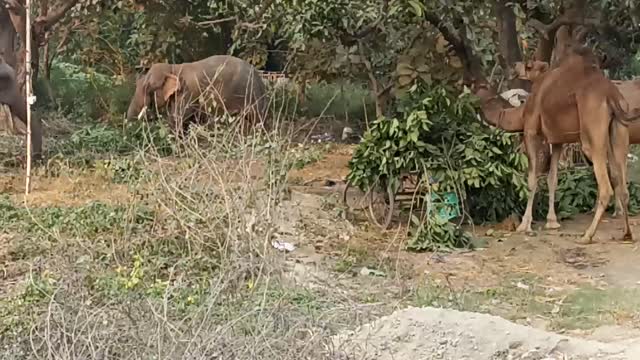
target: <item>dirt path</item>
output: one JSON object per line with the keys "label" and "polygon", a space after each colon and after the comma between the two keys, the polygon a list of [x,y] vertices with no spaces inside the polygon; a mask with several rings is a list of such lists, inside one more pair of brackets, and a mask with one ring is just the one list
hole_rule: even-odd
{"label": "dirt path", "polygon": [[343,332],[333,338],[334,346],[344,354],[358,359],[395,360],[426,359],[477,360],[520,359],[524,360],[543,359],[547,360],[574,359],[605,359],[609,360],[636,359],[640,358],[640,340],[612,343],[605,343],[568,337],[535,329],[512,323],[496,316],[436,308],[406,308],[352,331]]}

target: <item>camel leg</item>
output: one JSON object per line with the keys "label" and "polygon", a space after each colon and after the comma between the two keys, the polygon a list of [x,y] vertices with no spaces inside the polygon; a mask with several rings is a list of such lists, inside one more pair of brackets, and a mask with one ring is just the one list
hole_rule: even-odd
{"label": "camel leg", "polygon": [[613,169],[612,166],[611,159],[610,159],[608,168],[612,186],[614,188],[615,200],[615,206],[613,214],[612,213],[611,218],[617,218],[618,214],[622,213],[622,204],[621,204],[619,196],[617,194],[617,187],[616,185],[619,180],[617,177],[619,176],[618,171],[614,171],[615,167]]}
{"label": "camel leg", "polygon": [[562,144],[553,144],[551,151],[550,166],[548,176],[547,176],[549,200],[549,207],[547,217],[547,221],[545,225],[545,229],[557,229],[561,227],[557,220],[555,209],[555,196],[558,180],[558,166],[562,148]]}
{"label": "camel leg", "polygon": [[578,242],[584,244],[590,244],[613,193],[607,167],[607,160],[612,155],[609,151],[610,134],[609,133],[609,121],[614,121],[610,118],[608,106],[603,102],[594,101],[586,94],[579,94],[583,96],[576,96],[578,113],[581,125],[581,132],[580,137],[583,151],[592,162],[597,183],[598,189],[598,196],[595,213],[592,222]]}
{"label": "camel leg", "polygon": [[628,129],[617,122],[614,125],[615,137],[612,148],[613,152],[610,156],[609,161],[611,172],[611,176],[615,191],[616,211],[623,216],[624,222],[624,230],[623,241],[633,241],[628,216],[628,211],[629,195],[627,183],[627,155],[629,148],[629,140]]}
{"label": "camel leg", "polygon": [[529,163],[528,168],[528,183],[529,193],[526,210],[521,222],[516,231],[519,232],[531,232],[532,216],[533,204],[537,188],[537,169],[538,149],[542,142],[540,137],[537,135],[525,135],[525,146]]}
{"label": "camel leg", "polygon": [[[603,214],[609,203],[613,190],[610,183],[606,166],[606,154],[600,153],[603,151],[594,151],[593,157],[594,171],[598,187],[598,196],[595,214],[591,224],[585,232],[579,243],[588,244],[592,242],[592,238],[596,231]],[[605,149],[599,148],[602,150],[607,150]]]}

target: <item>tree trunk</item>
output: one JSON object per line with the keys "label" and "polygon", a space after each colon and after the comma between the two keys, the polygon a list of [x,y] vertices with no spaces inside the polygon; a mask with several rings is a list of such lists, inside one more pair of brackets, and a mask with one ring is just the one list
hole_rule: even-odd
{"label": "tree trunk", "polygon": [[[499,42],[500,58],[503,69],[507,72],[513,68],[516,62],[522,61],[522,54],[516,29],[516,18],[513,10],[512,5],[507,5],[507,0],[495,0],[494,7],[494,11],[498,22],[499,32]],[[510,81],[510,88],[521,88],[530,91],[530,82],[526,80],[517,78]]]}
{"label": "tree trunk", "polygon": [[[16,32],[11,21],[9,14],[6,8],[3,5],[0,9],[0,51],[6,63],[15,69],[16,65],[15,48]],[[11,133],[15,133],[14,121],[11,116],[9,107],[3,104],[0,108],[0,128]],[[24,121],[27,119],[19,119]]]}
{"label": "tree trunk", "polygon": [[6,63],[15,69],[16,62],[15,53],[15,46],[16,32],[10,19],[8,11],[4,7],[0,7],[0,52],[2,52]]}

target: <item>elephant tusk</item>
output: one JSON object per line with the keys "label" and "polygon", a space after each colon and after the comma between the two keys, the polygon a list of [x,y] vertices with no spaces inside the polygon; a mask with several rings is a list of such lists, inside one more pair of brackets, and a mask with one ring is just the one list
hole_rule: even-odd
{"label": "elephant tusk", "polygon": [[140,120],[141,120],[143,116],[147,115],[146,114],[147,108],[147,106],[144,106],[140,112],[137,117],[139,121]]}

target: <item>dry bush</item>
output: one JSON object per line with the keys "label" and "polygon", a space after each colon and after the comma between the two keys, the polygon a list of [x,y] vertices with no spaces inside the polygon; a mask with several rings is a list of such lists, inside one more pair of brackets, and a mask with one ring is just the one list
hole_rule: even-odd
{"label": "dry bush", "polygon": [[177,156],[161,157],[152,147],[136,153],[136,163],[145,170],[137,181],[129,184],[134,199],[127,205],[119,223],[109,222],[109,231],[94,225],[90,233],[83,224],[103,221],[100,217],[92,218],[92,211],[76,215],[73,233],[58,227],[54,232],[35,214],[24,237],[14,234],[11,255],[20,251],[25,279],[0,301],[0,358],[69,359],[312,359],[330,358],[326,340],[336,329],[360,318],[363,312],[351,298],[338,291],[334,284],[320,283],[313,287],[295,285],[288,275],[286,258],[271,247],[271,242],[278,215],[287,205],[286,175],[293,161],[287,138],[261,132],[245,137],[231,127],[217,127],[212,132],[196,126],[181,144]]}

